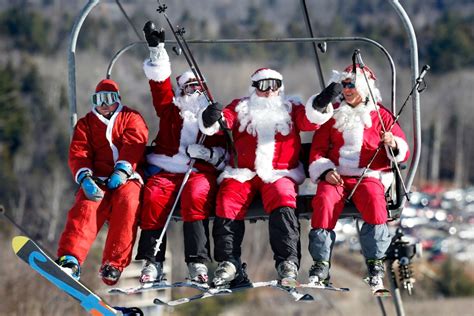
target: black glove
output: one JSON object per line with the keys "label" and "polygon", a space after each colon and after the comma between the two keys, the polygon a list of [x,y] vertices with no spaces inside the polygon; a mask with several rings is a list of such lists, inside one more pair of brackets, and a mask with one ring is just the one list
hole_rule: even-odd
{"label": "black glove", "polygon": [[165,40],[165,34],[163,29],[159,30],[158,32],[155,25],[152,21],[147,21],[149,22],[146,22],[143,28],[143,31],[147,42],[149,47],[157,47],[159,43],[163,43]]}
{"label": "black glove", "polygon": [[313,103],[312,105],[314,109],[321,111],[325,110],[329,103],[332,103],[336,97],[340,94],[342,90],[342,85],[339,83],[333,82],[323,90],[319,95],[314,98]]}
{"label": "black glove", "polygon": [[211,126],[216,122],[222,117],[221,113],[223,108],[223,105],[217,102],[215,102],[211,104],[202,112],[203,125],[207,128]]}

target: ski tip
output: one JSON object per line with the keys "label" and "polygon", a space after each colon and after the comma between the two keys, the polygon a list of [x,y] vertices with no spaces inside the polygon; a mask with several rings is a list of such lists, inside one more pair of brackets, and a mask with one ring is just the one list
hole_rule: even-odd
{"label": "ski tip", "polygon": [[17,236],[12,239],[12,247],[15,253],[16,254],[29,240],[30,239],[24,236]]}
{"label": "ski tip", "polygon": [[379,297],[391,297],[391,295],[390,291],[389,291],[385,289],[381,289],[383,290],[378,290],[374,292],[373,293],[374,296]]}
{"label": "ski tip", "polygon": [[167,305],[165,302],[157,298],[155,298],[153,302],[154,304],[159,305]]}
{"label": "ski tip", "polygon": [[304,294],[299,300],[300,301],[314,301],[314,297],[312,295],[308,294]]}

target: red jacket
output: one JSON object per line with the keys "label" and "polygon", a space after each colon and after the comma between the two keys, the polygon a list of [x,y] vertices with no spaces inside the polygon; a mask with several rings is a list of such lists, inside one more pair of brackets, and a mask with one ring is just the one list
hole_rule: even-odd
{"label": "red jacket", "polygon": [[238,166],[235,166],[233,159],[230,159],[231,165],[226,168],[220,178],[231,178],[236,179],[242,182],[252,179],[257,174],[264,182],[271,183],[285,176],[291,178],[297,183],[301,183],[305,177],[302,165],[299,161],[299,155],[301,147],[300,131],[314,131],[320,126],[307,120],[305,108],[302,104],[286,101],[290,118],[288,133],[284,133],[272,131],[268,133],[257,132],[255,136],[242,127],[240,119],[245,111],[248,103],[249,98],[244,98],[235,100],[223,110],[223,116],[227,126],[232,132],[238,159]]}
{"label": "red jacket", "polygon": [[[147,156],[148,163],[154,164],[167,171],[175,173],[183,173],[187,171],[190,160],[186,153],[186,149],[188,145],[198,143],[200,136],[197,118],[193,118],[184,120],[181,115],[181,111],[174,103],[174,94],[169,76],[162,82],[149,80],[150,89],[152,94],[153,104],[157,115],[160,119],[159,130],[154,142],[154,146],[153,153]],[[220,135],[206,137],[203,145],[209,148],[214,147],[221,147],[225,148],[225,141],[224,137]],[[196,160],[194,166],[197,170],[205,172],[218,172],[213,165],[201,160]]]}
{"label": "red jacket", "polygon": [[148,136],[148,129],[145,122],[140,114],[136,111],[126,106],[120,105],[110,120],[107,119],[101,115],[94,109],[79,120],[75,128],[69,151],[69,165],[73,175],[77,180],[77,175],[82,171],[88,169],[92,171],[93,175],[100,177],[108,177],[113,171],[116,161],[126,161],[130,163],[134,170],[142,158],[146,147]]}
{"label": "red jacket", "polygon": [[[337,123],[338,111],[350,110],[349,105],[342,103],[339,109],[335,110],[334,116],[319,129],[314,134],[309,158],[310,164],[310,176],[312,181],[316,182],[323,172],[329,169],[337,169],[338,173],[344,176],[360,176],[367,165],[379,147],[381,140],[382,126],[375,108],[367,111],[366,122],[358,121],[351,128],[343,127],[337,127]],[[390,161],[395,160],[398,162],[403,162],[407,160],[409,156],[409,151],[405,135],[397,122],[391,130],[397,143],[398,153],[395,153],[396,157],[392,158],[387,149],[383,148],[381,149],[372,163],[367,173],[367,176],[382,179],[384,173],[390,172]],[[393,115],[379,103],[379,111],[387,131],[393,125],[394,119]]]}

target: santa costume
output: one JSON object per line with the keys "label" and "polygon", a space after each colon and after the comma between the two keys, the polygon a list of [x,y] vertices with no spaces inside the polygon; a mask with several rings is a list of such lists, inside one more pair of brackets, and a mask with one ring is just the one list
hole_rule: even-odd
{"label": "santa costume", "polygon": [[[363,254],[368,261],[382,259],[390,243],[390,239],[386,223],[387,217],[385,194],[393,179],[391,168],[391,162],[399,163],[407,160],[409,155],[408,145],[404,134],[399,125],[394,122],[394,117],[381,103],[380,91],[375,86],[375,74],[367,67],[356,66],[355,74],[351,65],[341,73],[335,71],[331,81],[338,82],[350,79],[355,83],[355,88],[362,99],[362,103],[352,107],[343,99],[334,105],[334,116],[315,132],[311,147],[309,172],[312,181],[318,185],[316,194],[312,201],[313,211],[311,226],[309,250],[315,262],[329,262],[335,238],[334,227],[344,207],[345,200],[352,190],[381,143],[381,138],[384,128],[393,133],[397,147],[393,157],[387,147],[379,151],[353,195],[352,200],[365,222],[360,232],[360,240]],[[344,181],[344,185],[334,185],[326,182],[325,175],[332,170],[337,171]],[[376,103],[371,99],[370,89],[375,99]],[[368,87],[363,71],[364,71],[369,83]]]}
{"label": "santa costume", "polygon": [[[147,142],[148,130],[145,122],[138,112],[124,105],[118,100],[119,105],[111,117],[107,118],[100,114],[95,107],[84,117],[80,119],[75,127],[69,151],[69,165],[76,182],[80,183],[77,178],[85,172],[103,180],[108,178],[114,171],[114,166],[120,163],[129,166],[132,172],[125,184],[113,190],[104,185],[99,186],[104,192],[103,198],[97,201],[87,199],[82,189],[78,189],[74,204],[68,214],[66,225],[60,239],[57,253],[59,257],[68,256],[74,256],[81,265],[84,261],[91,246],[103,224],[107,221],[109,225],[105,246],[103,251],[102,266],[109,265],[121,271],[130,263],[138,222],[140,191],[143,183],[140,175],[135,172],[137,165],[143,157]],[[119,93],[118,85],[110,79],[104,79],[97,85],[96,92],[106,91]]]}
{"label": "santa costume", "polygon": [[[250,96],[232,101],[222,112],[222,120],[232,134],[237,155],[237,166],[233,159],[229,159],[230,163],[219,177],[220,184],[216,206],[216,218],[214,224],[213,235],[215,243],[215,259],[220,262],[231,262],[239,271],[240,265],[241,245],[244,234],[244,219],[249,205],[257,193],[261,194],[265,212],[269,214],[269,225],[270,241],[274,256],[276,268],[284,261],[289,261],[299,266],[300,254],[299,223],[295,213],[297,186],[305,180],[303,167],[299,160],[301,146],[300,131],[312,131],[330,117],[330,113],[322,114],[312,108],[284,97],[284,86],[282,85],[278,96],[268,97],[257,97],[255,86],[250,87]],[[282,75],[275,70],[263,68],[257,70],[251,77],[253,84],[266,79],[283,81]],[[201,111],[200,124],[201,131],[207,135],[215,135],[221,128],[217,122],[207,128],[203,122],[204,111]]]}
{"label": "santa costume", "polygon": [[161,234],[168,216],[191,160],[188,154],[190,146],[194,148],[208,150],[212,158],[209,162],[202,160],[196,160],[193,169],[181,195],[180,208],[183,224],[185,251],[185,259],[187,263],[202,263],[210,260],[208,228],[208,220],[209,214],[214,212],[215,198],[217,187],[216,181],[218,173],[225,166],[225,139],[221,136],[206,137],[202,146],[197,144],[201,135],[199,131],[197,116],[198,111],[207,105],[207,100],[201,93],[197,92],[190,95],[184,93],[185,86],[191,82],[196,83],[196,79],[192,71],[187,71],[177,78],[178,88],[173,92],[170,78],[171,68],[168,55],[164,47],[164,43],[160,43],[157,47],[149,47],[152,54],[154,49],[156,54],[145,61],[143,66],[145,74],[149,81],[154,107],[159,120],[159,130],[155,139],[152,153],[147,155],[148,170],[152,170],[146,182],[143,193],[143,199],[140,226],[142,230],[136,259],[143,259],[153,263],[161,263],[165,260],[166,240],[161,244],[161,248],[155,256],[154,252],[156,241]]}

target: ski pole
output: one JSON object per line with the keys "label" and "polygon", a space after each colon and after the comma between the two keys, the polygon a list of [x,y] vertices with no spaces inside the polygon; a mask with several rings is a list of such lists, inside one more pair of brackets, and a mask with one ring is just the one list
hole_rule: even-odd
{"label": "ski pole", "polygon": [[[400,109],[395,117],[394,121],[390,127],[388,131],[391,131],[395,125],[398,121],[409,99],[413,94],[416,88],[418,92],[424,91],[424,88],[420,90],[419,88],[420,84],[424,81],[424,77],[430,68],[430,65],[424,65],[419,76],[415,81],[415,83]],[[378,154],[382,147],[381,143],[365,168],[362,174],[359,178],[356,184],[348,196],[346,200],[347,201],[351,199],[355,191],[360,184],[360,183]],[[405,192],[405,196],[407,196],[407,200],[409,200],[408,196],[406,192],[406,188],[404,185],[403,180],[400,176]],[[355,52],[353,56],[357,53]],[[370,92],[370,86],[369,89]]]}
{"label": "ski pole", "polygon": [[[203,79],[202,75],[195,62],[194,57],[191,61],[190,53],[183,44],[178,35],[184,31],[181,30],[177,32],[174,28],[170,20],[165,12],[167,8],[165,4],[161,5],[160,1],[157,0],[159,6],[157,10],[159,13],[163,13],[172,32],[179,46],[182,51],[189,66],[194,75],[198,81],[199,85],[200,85],[209,104],[214,103],[212,96],[207,85],[203,83]],[[174,202],[171,209],[159,238],[156,242],[154,250],[155,257],[159,251],[165,235],[168,226],[170,221],[179,201],[181,195],[193,169],[194,164],[197,159],[191,159],[187,170],[184,176],[180,187],[178,191]],[[203,144],[206,137],[206,135],[201,133],[198,144]],[[220,122],[221,127],[224,125]]]}
{"label": "ski pole", "polygon": [[[158,4],[158,12],[163,14],[179,47],[185,58],[192,72],[198,81],[199,85],[201,88],[205,97],[206,97],[208,104],[214,104],[214,99],[201,71],[187,42],[184,38],[185,29],[182,26],[179,30],[175,30],[166,12],[167,7],[166,4],[161,4],[160,0],[157,0]],[[238,165],[237,152],[234,145],[234,140],[232,134],[229,130],[224,123],[220,117],[218,121],[220,127],[224,132],[226,136],[229,141],[233,156],[235,168]]]}
{"label": "ski pole", "polygon": [[[360,51],[357,48],[354,53],[356,54],[356,57],[361,68],[367,86],[373,103],[377,112],[378,117],[384,133],[388,132],[387,131],[379,110],[376,103],[372,90],[369,84],[367,76],[364,70],[365,65],[364,64],[361,57]],[[409,197],[401,172],[397,163],[394,163],[394,166],[399,177],[404,191],[404,194],[409,202]],[[388,148],[392,157],[395,157],[393,150],[389,145]]]}
{"label": "ski pole", "polygon": [[7,213],[4,206],[2,205],[0,205],[0,214],[2,215],[12,224],[25,236],[32,240],[35,240],[35,244],[36,242],[42,249],[46,249],[41,243],[32,238],[30,234]]}
{"label": "ski pole", "polygon": [[[181,195],[193,169],[194,164],[196,160],[197,159],[191,159],[189,165],[189,166],[184,176],[180,187],[178,191],[175,199],[164,226],[159,238],[156,242],[154,250],[154,257],[159,252],[161,244],[162,244],[166,231],[170,221],[179,201]],[[205,134],[201,134],[198,144],[202,144],[206,136]]]}

